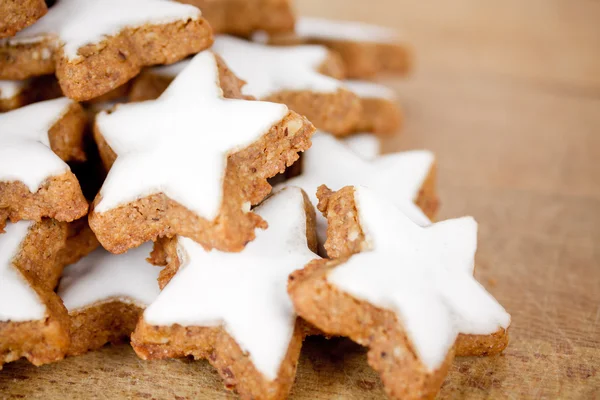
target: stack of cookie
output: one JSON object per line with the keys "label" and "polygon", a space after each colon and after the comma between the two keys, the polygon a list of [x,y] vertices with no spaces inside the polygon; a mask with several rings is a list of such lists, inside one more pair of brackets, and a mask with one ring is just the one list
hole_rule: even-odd
{"label": "stack of cookie", "polygon": [[506,347],[510,317],[473,277],[477,225],[471,217],[432,223],[438,207],[434,155],[425,150],[380,155],[376,135],[397,132],[402,119],[392,90],[364,80],[380,72],[403,74],[409,69],[409,51],[389,29],[301,17],[296,22],[288,0],[58,0],[48,9],[43,1],[0,2],[0,139],[0,365],[23,357],[40,366],[129,338],[136,353],[145,360],[188,356],[208,360],[243,399],[281,399],[289,395],[304,338],[309,335],[345,336],[369,348],[369,364],[380,373],[386,390],[392,398],[432,398],[438,391],[454,356],[498,354]]}

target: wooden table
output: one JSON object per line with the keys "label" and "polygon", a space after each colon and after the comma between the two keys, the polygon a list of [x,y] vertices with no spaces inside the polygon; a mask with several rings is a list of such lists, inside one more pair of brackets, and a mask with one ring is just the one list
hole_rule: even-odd
{"label": "wooden table", "polygon": [[[466,0],[427,2],[391,0],[306,0],[298,5],[304,14],[370,21],[400,28],[416,49],[416,71],[410,79],[385,81],[397,88],[407,117],[403,134],[388,141],[387,149],[429,148],[439,156],[442,218],[471,214],[481,223],[476,276],[512,314],[511,344],[501,357],[456,359],[439,398],[600,398],[600,2],[589,0]],[[107,347],[102,350],[37,369],[23,361],[7,365],[0,375],[0,398],[42,397],[46,399],[81,398],[181,398],[214,399],[231,397],[222,387],[221,380],[207,362],[173,361],[141,362],[127,346]],[[292,399],[368,399],[385,398],[377,375],[366,365],[364,350],[344,340],[327,341],[313,337],[304,346]]]}

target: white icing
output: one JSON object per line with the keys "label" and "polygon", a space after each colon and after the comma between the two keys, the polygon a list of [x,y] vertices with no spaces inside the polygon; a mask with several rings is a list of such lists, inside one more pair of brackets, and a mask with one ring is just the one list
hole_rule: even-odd
{"label": "white icing", "polygon": [[24,322],[25,321],[40,320],[45,318],[46,308],[37,294],[31,287],[25,278],[17,268],[12,263],[13,258],[17,255],[20,250],[21,243],[25,240],[30,228],[35,223],[30,221],[20,221],[16,223],[7,223],[5,229],[5,233],[0,234],[0,321]]}
{"label": "white icing", "polygon": [[301,17],[296,21],[295,30],[297,36],[306,39],[316,38],[338,40],[362,42],[389,43],[398,42],[398,33],[392,29],[374,25],[358,22],[333,20],[309,17]]}
{"label": "white icing", "polygon": [[19,95],[23,90],[26,86],[27,81],[5,80],[0,80],[0,99],[10,99]]}
{"label": "white icing", "polygon": [[362,98],[372,98],[383,99],[392,101],[396,101],[396,95],[395,91],[383,85],[370,82],[366,81],[354,80],[345,80],[344,83],[345,87]]}
{"label": "white icing", "polygon": [[64,53],[69,58],[76,58],[78,49],[86,45],[100,42],[109,36],[115,35],[125,28],[133,28],[149,24],[157,25],[171,23],[181,20],[197,20],[201,15],[200,10],[192,6],[181,4],[168,0],[59,0],[54,6],[49,9],[48,13],[31,26],[19,32],[8,41],[12,43],[33,43],[38,42],[50,36],[57,35],[64,46]]}
{"label": "white icing", "polygon": [[318,257],[308,249],[306,235],[306,218],[301,190],[294,188],[289,188],[271,197],[254,211],[269,223],[268,229],[257,232],[257,238],[248,244],[241,253],[228,253],[215,250],[207,252],[198,244],[187,238],[179,237],[178,242],[182,264],[179,271],[144,313],[145,320],[152,325],[163,326],[178,324],[185,326],[217,326],[222,325],[244,351],[248,352],[255,367],[269,380],[275,379],[292,337],[296,316],[287,293],[287,280],[290,273]]}
{"label": "white icing", "polygon": [[228,36],[221,35],[216,37],[212,49],[223,58],[230,69],[240,78],[247,82],[243,89],[243,94],[255,96],[260,99],[284,90],[297,91],[313,91],[325,93],[335,92],[342,86],[341,82],[333,78],[320,74],[318,70],[328,56],[328,50],[321,46],[296,46],[292,47],[280,46],[268,46],[243,40]]}
{"label": "white icing", "polygon": [[[312,147],[303,154],[302,174],[287,181],[284,185],[296,186],[304,189],[314,204],[319,203],[316,194],[317,188],[323,184],[335,191],[350,185],[362,185],[367,186],[386,197],[405,212],[417,223],[424,226],[430,224],[429,220],[413,202],[417,198],[419,191],[433,164],[434,156],[430,151],[410,151],[398,153],[392,153],[377,157],[370,161],[363,159],[340,141],[329,134],[318,133],[312,137]],[[317,233],[321,246],[325,241],[326,237],[327,221],[321,214],[317,212]]]}
{"label": "white icing", "polygon": [[343,143],[363,159],[370,161],[376,159],[381,153],[380,147],[381,149],[380,139],[375,135],[371,133],[357,133],[343,138]]}
{"label": "white icing", "polygon": [[367,301],[374,305],[391,310],[396,313],[422,362],[432,371],[440,367],[459,333],[472,334],[490,334],[510,325],[510,316],[496,300],[473,278],[472,271],[477,243],[477,223],[470,217],[448,220],[425,227],[419,227],[393,205],[366,188],[357,187],[354,195],[358,210],[360,223],[371,249],[353,256],[346,262],[330,272],[327,279],[338,288],[356,298]]}
{"label": "white icing", "polygon": [[156,299],[160,291],[157,280],[161,269],[149,263],[146,259],[152,250],[152,243],[146,243],[123,254],[116,255],[108,252],[102,248],[96,250],[76,263],[65,268],[59,286],[58,293],[69,312],[79,310],[106,301],[116,299],[125,303],[132,303],[144,308]]}
{"label": "white icing", "polygon": [[149,195],[161,192],[204,218],[212,219],[218,214],[222,195],[222,182],[228,155],[251,144],[266,133],[288,113],[287,107],[281,104],[253,101],[225,99],[219,84],[219,76],[215,56],[211,51],[205,51],[195,56],[186,68],[157,100],[119,105],[113,113],[101,112],[96,119],[96,123],[107,142],[118,156],[107,177],[100,192],[102,198],[94,210],[100,213]]}
{"label": "white icing", "polygon": [[70,170],[67,164],[60,159],[50,148],[48,133],[50,129],[64,114],[73,102],[65,97],[53,100],[37,103],[8,112],[0,115],[0,181],[21,181],[28,187],[31,192],[36,192],[47,178],[60,175]]}
{"label": "white icing", "polygon": [[171,64],[167,65],[163,65],[151,67],[151,71],[156,75],[173,78],[180,74],[190,63],[191,59],[187,59]]}

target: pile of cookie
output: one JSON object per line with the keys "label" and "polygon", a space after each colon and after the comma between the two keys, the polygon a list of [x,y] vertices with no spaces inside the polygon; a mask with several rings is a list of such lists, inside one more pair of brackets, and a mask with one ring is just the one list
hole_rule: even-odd
{"label": "pile of cookie", "polygon": [[434,154],[424,150],[379,155],[378,135],[398,132],[402,118],[392,89],[363,80],[382,72],[402,75],[410,69],[410,49],[387,29],[356,23],[295,17],[288,0],[58,0],[48,7],[43,0],[0,1],[0,256],[0,365],[25,357],[38,366],[128,339],[141,359],[184,357],[209,360],[229,387],[246,399],[285,399],[291,390],[303,340],[309,335],[344,336],[368,348],[368,362],[379,374],[391,398],[432,398],[438,392],[454,356],[499,354],[507,345],[510,316],[473,277],[478,225],[469,217],[432,223],[438,208]]}

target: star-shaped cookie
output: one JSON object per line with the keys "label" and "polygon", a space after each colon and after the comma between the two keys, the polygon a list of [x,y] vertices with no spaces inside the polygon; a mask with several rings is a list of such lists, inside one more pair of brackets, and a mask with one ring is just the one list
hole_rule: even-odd
{"label": "star-shaped cookie", "polygon": [[171,237],[177,234],[191,238],[207,248],[217,248],[227,251],[239,251],[254,238],[254,228],[265,225],[259,217],[250,211],[250,207],[264,199],[271,189],[266,179],[279,173],[298,158],[297,152],[307,149],[314,129],[308,121],[280,104],[224,98],[224,87],[231,79],[224,81],[218,57],[207,51],[196,55],[158,100],[117,106],[113,112],[101,112],[96,118],[96,132],[107,144],[117,157],[96,199],[89,219],[91,228],[105,248],[112,252],[121,253],[144,242],[166,236]]}
{"label": "star-shaped cookie", "polygon": [[56,282],[54,277],[55,259],[66,240],[66,224],[47,219],[41,222],[23,221],[5,224],[4,232],[0,234],[0,365],[25,357],[35,365],[39,365],[62,359],[69,344],[69,327],[67,314],[60,300],[53,291]]}
{"label": "star-shaped cookie", "polygon": [[156,299],[146,310],[132,337],[132,346],[143,359],[192,356],[198,359],[205,358],[216,368],[228,387],[233,388],[244,398],[278,399],[285,398],[293,382],[304,331],[294,311],[286,290],[288,274],[317,257],[310,248],[314,248],[314,210],[303,192],[296,188],[287,188],[265,201],[255,211],[269,223],[269,228],[257,234],[257,238],[238,253],[226,253],[215,250],[207,251],[189,239],[179,237],[168,252],[171,260],[167,268],[179,270]]}
{"label": "star-shaped cookie", "polygon": [[66,98],[61,98],[31,105],[6,113],[0,114],[0,221],[4,221],[7,217],[14,221],[21,219],[38,220],[45,216],[64,221],[72,221],[86,214],[88,205],[81,191],[78,181],[65,161],[84,160],[83,139],[86,118],[83,110],[78,104]]}
{"label": "star-shaped cookie", "polygon": [[5,39],[0,43],[0,79],[21,79],[55,72],[65,96],[79,100],[88,100],[101,95],[121,85],[137,74],[141,67],[156,64],[171,63],[209,47],[212,42],[212,33],[208,24],[201,16],[200,10],[195,7],[166,0],[58,0],[45,16],[33,25],[21,31],[13,37]]}
{"label": "star-shaped cookie", "polygon": [[[369,349],[368,363],[380,373],[387,392],[393,398],[433,398],[441,385],[453,356],[453,348],[459,333],[482,336],[484,345],[490,345],[487,352],[500,352],[505,348],[510,317],[498,302],[473,278],[472,271],[477,243],[477,225],[471,217],[448,220],[425,227],[419,226],[392,204],[374,192],[362,187],[346,187],[338,192],[321,197],[320,207],[328,217],[331,229],[339,230],[329,238],[326,246],[329,250],[342,236],[347,241],[361,242],[362,252],[332,261],[318,260],[290,276],[289,294],[299,315],[327,334],[346,336]],[[496,335],[502,339],[489,341],[490,335]]]}
{"label": "star-shaped cookie", "polygon": [[[317,188],[324,184],[336,191],[347,185],[366,185],[389,198],[395,204],[411,214],[415,221],[422,225],[427,225],[437,210],[437,197],[435,189],[435,167],[433,154],[427,151],[412,151],[388,154],[377,157],[369,161],[362,158],[349,148],[341,141],[325,133],[321,132],[313,137],[313,146],[302,156],[302,173],[279,186],[296,186],[304,189],[316,206],[317,202]],[[317,231],[320,245],[325,242],[327,223],[323,216],[317,215]],[[413,202],[421,207],[422,211],[413,206]],[[335,257],[334,253],[328,256]]]}
{"label": "star-shaped cookie", "polygon": [[71,324],[71,344],[67,355],[82,354],[90,350],[97,349],[109,342],[113,343],[129,337],[145,307],[154,301],[160,292],[157,280],[161,268],[152,265],[146,260],[152,249],[151,243],[147,243],[120,255],[114,255],[101,248],[84,257],[76,263],[65,267],[58,289],[58,293],[68,311]]}

